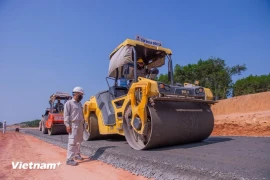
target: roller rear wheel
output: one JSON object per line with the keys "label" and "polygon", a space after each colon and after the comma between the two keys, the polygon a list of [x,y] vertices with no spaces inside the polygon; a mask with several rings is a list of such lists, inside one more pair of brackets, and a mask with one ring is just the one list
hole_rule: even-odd
{"label": "roller rear wheel", "polygon": [[44,123],[41,124],[42,128],[42,133],[44,134],[48,134],[48,130],[45,126]]}
{"label": "roller rear wheel", "polygon": [[98,121],[98,120],[95,114],[93,113],[91,113],[86,123],[85,124],[85,129],[83,134],[83,138],[85,141],[98,139],[102,136],[99,134]]}
{"label": "roller rear wheel", "polygon": [[51,128],[48,128],[48,133],[51,137],[51,135],[55,135],[54,128],[52,124]]}

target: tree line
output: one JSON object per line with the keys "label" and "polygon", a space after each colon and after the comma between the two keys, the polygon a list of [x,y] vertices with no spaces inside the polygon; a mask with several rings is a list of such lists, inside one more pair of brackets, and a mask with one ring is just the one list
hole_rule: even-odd
{"label": "tree line", "polygon": [[[183,66],[176,64],[174,68],[174,82],[182,84],[185,83],[194,83],[195,81],[199,81],[199,85],[211,89],[214,95],[218,99],[225,99],[230,96],[236,96],[253,93],[269,91],[270,87],[270,75],[254,76],[251,75],[248,77],[238,80],[234,84],[232,78],[232,77],[238,75],[247,70],[247,68],[245,64],[240,65],[228,66],[223,59],[219,58],[212,57],[205,60],[200,59],[196,64],[190,64]],[[168,76],[167,74],[160,74],[157,78],[158,81],[165,83],[169,83]]]}
{"label": "tree line", "polygon": [[19,124],[23,124],[27,127],[39,127],[39,124],[40,120],[38,119],[30,121],[22,122]]}
{"label": "tree line", "polygon": [[[13,124],[19,126],[21,124],[27,127],[38,127],[39,125],[40,120],[38,119],[30,121],[29,121],[18,123],[20,124]],[[3,124],[1,121],[0,123],[0,128],[4,127],[3,126]]]}
{"label": "tree line", "polygon": [[255,75],[249,75],[248,77],[240,79],[241,80],[236,81],[233,88],[234,89],[233,94],[235,96],[243,95],[248,94],[258,93],[263,92],[270,91],[270,73],[267,75],[263,75],[259,76]]}

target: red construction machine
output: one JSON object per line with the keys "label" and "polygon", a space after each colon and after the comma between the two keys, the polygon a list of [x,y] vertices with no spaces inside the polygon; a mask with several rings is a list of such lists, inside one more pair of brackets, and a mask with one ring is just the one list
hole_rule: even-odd
{"label": "red construction machine", "polygon": [[39,128],[43,133],[44,134],[54,135],[61,134],[67,134],[66,128],[64,124],[64,118],[63,114],[64,110],[64,105],[68,100],[72,99],[72,95],[71,97],[68,93],[62,92],[55,92],[57,93],[51,95],[49,100],[50,108],[47,108],[45,112],[46,113],[42,115],[42,119],[40,123],[40,128]]}

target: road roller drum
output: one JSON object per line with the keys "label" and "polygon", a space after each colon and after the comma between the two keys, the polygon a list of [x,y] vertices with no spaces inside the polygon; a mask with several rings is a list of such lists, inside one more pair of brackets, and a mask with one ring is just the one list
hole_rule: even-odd
{"label": "road roller drum", "polygon": [[179,102],[157,101],[154,106],[148,105],[147,107],[149,123],[148,126],[148,130],[149,132],[146,137],[142,137],[137,133],[133,129],[128,123],[131,112],[131,105],[127,110],[125,116],[125,120],[123,125],[125,133],[126,138],[131,147],[135,149],[140,150],[158,147],[174,145],[190,143],[197,142],[201,141],[209,137],[213,129],[214,125],[214,119],[213,114],[208,104],[204,103],[184,102]]}

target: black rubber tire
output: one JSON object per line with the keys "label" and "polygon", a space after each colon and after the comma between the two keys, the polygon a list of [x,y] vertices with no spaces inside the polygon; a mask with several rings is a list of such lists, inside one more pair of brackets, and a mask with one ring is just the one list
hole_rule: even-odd
{"label": "black rubber tire", "polygon": [[48,130],[45,126],[44,123],[41,124],[42,128],[41,126],[42,130],[43,135],[44,134],[48,134]]}
{"label": "black rubber tire", "polygon": [[94,140],[98,139],[102,137],[99,132],[98,121],[97,116],[93,113],[92,112],[87,120],[87,124],[86,122],[85,127],[86,129],[83,134],[83,138],[85,141]]}
{"label": "black rubber tire", "polygon": [[51,128],[48,128],[48,133],[51,137],[51,135],[55,135],[54,126],[52,124]]}

